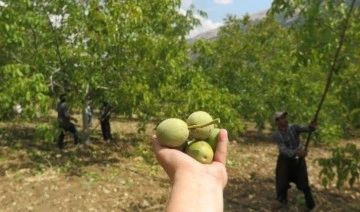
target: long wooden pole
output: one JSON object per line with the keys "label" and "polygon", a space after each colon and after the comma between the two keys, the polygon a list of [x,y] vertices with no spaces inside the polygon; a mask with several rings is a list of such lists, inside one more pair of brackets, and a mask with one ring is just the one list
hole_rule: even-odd
{"label": "long wooden pole", "polygon": [[[321,109],[327,93],[331,83],[333,76],[334,71],[336,70],[337,64],[341,49],[343,45],[345,38],[346,32],[348,28],[349,22],[356,0],[352,0],[352,2],[349,10],[346,17],[343,30],[341,31],[339,43],[334,55],[329,71],[327,79],[325,88],[319,104],[317,110],[313,119],[315,122],[318,118],[319,113]],[[305,146],[305,151],[307,151],[308,146],[312,132],[309,132],[307,138]]]}

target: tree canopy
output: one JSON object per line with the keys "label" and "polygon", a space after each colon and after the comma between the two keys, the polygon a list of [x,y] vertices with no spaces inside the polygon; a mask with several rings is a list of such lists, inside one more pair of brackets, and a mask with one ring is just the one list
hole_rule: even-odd
{"label": "tree canopy", "polygon": [[[231,136],[238,136],[244,131],[245,121],[255,122],[258,129],[262,131],[269,122],[273,126],[272,114],[277,110],[288,110],[294,122],[308,123],[314,114],[323,91],[330,67],[335,67],[335,75],[320,114],[321,126],[314,139],[320,142],[329,143],[350,135],[352,130],[360,127],[360,70],[360,44],[359,1],[353,0],[323,1],[301,0],[273,1],[272,7],[264,20],[254,22],[249,16],[239,17],[227,15],[216,40],[199,40],[189,44],[187,36],[191,29],[201,24],[195,15],[207,15],[193,6],[183,13],[180,9],[181,1],[160,0],[156,1],[140,0],[136,1],[98,0],[81,1],[77,0],[32,1],[27,0],[6,0],[0,8],[0,119],[10,119],[15,115],[13,107],[19,104],[24,109],[19,118],[34,120],[49,113],[54,107],[54,103],[61,93],[68,92],[73,108],[84,109],[86,99],[92,99],[94,106],[105,99],[111,101],[116,111],[129,118],[136,115],[143,125],[152,122],[157,123],[166,117],[186,118],[192,111],[206,110],[216,118],[220,118],[222,127],[227,128]],[[278,19],[297,18],[291,26],[283,26]],[[337,57],[334,56],[339,46],[342,41]]]}

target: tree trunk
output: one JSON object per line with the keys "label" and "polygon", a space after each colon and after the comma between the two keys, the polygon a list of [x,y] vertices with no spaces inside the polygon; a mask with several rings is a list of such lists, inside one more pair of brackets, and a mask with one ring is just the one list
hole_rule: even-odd
{"label": "tree trunk", "polygon": [[84,143],[84,144],[89,142],[90,134],[90,128],[88,124],[89,119],[86,113],[86,109],[88,104],[89,104],[89,101],[88,97],[90,92],[90,87],[88,84],[86,92],[83,99],[82,116],[82,122],[83,126],[82,131],[82,143]]}

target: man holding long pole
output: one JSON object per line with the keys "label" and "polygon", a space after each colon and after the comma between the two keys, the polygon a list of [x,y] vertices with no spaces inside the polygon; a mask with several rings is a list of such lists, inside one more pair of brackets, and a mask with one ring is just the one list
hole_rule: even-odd
{"label": "man holding long pole", "polygon": [[307,209],[312,210],[315,206],[315,204],[309,184],[307,169],[305,158],[307,156],[307,152],[300,143],[300,133],[307,132],[311,132],[315,130],[317,126],[317,121],[312,121],[308,126],[303,126],[295,124],[288,124],[287,112],[275,112],[274,118],[278,129],[273,133],[273,137],[276,141],[278,145],[279,151],[276,168],[276,189],[277,199],[282,205],[285,210],[287,207],[287,192],[290,187],[290,182],[295,183],[298,189],[302,191],[304,194]]}

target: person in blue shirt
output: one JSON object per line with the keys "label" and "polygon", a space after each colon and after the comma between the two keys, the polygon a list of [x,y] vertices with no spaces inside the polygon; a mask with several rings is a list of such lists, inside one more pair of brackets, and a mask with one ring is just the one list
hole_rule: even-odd
{"label": "person in blue shirt", "polygon": [[90,105],[91,103],[90,99],[89,101],[88,99],[87,104],[85,110],[85,112],[87,116],[87,125],[90,126],[91,126],[92,120],[92,114],[93,116],[92,110]]}
{"label": "person in blue shirt", "polygon": [[285,207],[287,207],[287,192],[290,187],[290,182],[295,183],[298,189],[302,191],[304,194],[307,209],[312,210],[315,206],[315,204],[309,184],[307,169],[305,158],[307,154],[300,142],[300,134],[306,132],[311,132],[315,130],[317,126],[317,122],[313,121],[308,125],[289,124],[287,118],[288,112],[276,112],[274,118],[278,129],[273,132],[273,138],[277,143],[279,151],[275,172],[276,176],[276,188],[277,200]]}

